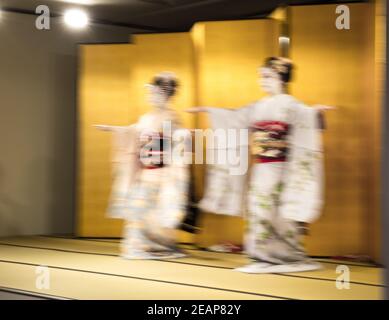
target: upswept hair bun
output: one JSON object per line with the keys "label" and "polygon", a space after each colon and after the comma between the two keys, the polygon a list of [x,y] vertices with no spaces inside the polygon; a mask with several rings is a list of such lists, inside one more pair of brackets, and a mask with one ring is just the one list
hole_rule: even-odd
{"label": "upswept hair bun", "polygon": [[265,67],[270,68],[281,76],[281,80],[285,83],[286,83],[290,82],[292,78],[293,64],[291,60],[287,58],[281,57],[270,57],[265,60],[264,68]]}
{"label": "upswept hair bun", "polygon": [[177,78],[175,74],[171,72],[163,72],[158,74],[153,78],[152,85],[159,87],[160,89],[166,93],[169,97],[174,96],[179,85],[178,82]]}

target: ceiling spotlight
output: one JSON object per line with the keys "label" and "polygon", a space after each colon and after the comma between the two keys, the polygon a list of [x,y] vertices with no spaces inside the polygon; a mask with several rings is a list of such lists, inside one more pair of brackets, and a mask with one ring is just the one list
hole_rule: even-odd
{"label": "ceiling spotlight", "polygon": [[87,14],[84,11],[76,9],[66,10],[64,17],[64,20],[67,25],[73,28],[82,28],[86,27],[89,21]]}

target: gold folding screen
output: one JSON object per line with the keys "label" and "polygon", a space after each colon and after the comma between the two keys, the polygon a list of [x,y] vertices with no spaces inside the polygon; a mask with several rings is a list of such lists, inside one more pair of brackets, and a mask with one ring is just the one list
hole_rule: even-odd
{"label": "gold folding screen", "polygon": [[[197,118],[181,111],[195,105],[238,106],[258,99],[258,91],[256,69],[261,61],[267,56],[277,54],[278,23],[274,20],[250,20],[252,21],[209,22],[197,24],[190,33],[151,34],[133,36],[133,44],[123,45],[84,45],[80,47],[79,122],[79,143],[77,195],[77,232],[79,236],[100,237],[120,237],[122,222],[107,218],[105,214],[112,178],[110,172],[110,133],[96,131],[92,124],[122,125],[135,122],[138,117],[149,110],[144,86],[158,72],[169,70],[175,72],[180,80],[179,92],[173,106],[179,111],[185,127],[206,126],[205,118]],[[199,236],[207,244],[214,240],[225,238],[240,241],[242,234],[242,221],[226,218],[213,218],[207,215],[204,220],[205,226],[204,235],[216,234],[216,239],[205,236]],[[196,177],[197,195],[201,195],[203,167],[196,166]],[[218,236],[220,224],[225,228],[226,234]],[[181,240],[187,241],[193,240],[182,232]]]}
{"label": "gold folding screen", "polygon": [[149,82],[156,73],[167,70],[175,72],[180,79],[180,92],[174,102],[175,107],[180,113],[185,126],[190,127],[189,115],[181,110],[193,106],[194,92],[193,88],[194,84],[193,55],[191,36],[186,33],[173,33],[157,35],[139,35],[134,37],[134,44],[122,45],[84,45],[80,46],[79,112],[79,131],[77,198],[77,234],[81,236],[96,237],[120,237],[122,228],[122,221],[106,218],[106,210],[112,181],[110,156],[111,152],[111,133],[99,131],[92,126],[96,124],[125,125],[136,122],[138,118],[149,110],[146,93],[145,84]]}
{"label": "gold folding screen", "polygon": [[[259,99],[263,93],[259,91],[257,69],[267,56],[278,55],[278,46],[279,24],[276,20],[256,20],[221,22],[210,22],[196,24],[192,31],[196,50],[197,98],[197,105],[234,108],[243,106]],[[203,231],[197,240],[201,245],[206,246],[223,241],[229,241],[237,243],[241,243],[243,237],[244,223],[242,219],[205,213],[202,218]],[[197,169],[196,182],[198,195],[201,195],[204,175],[204,167],[199,165]],[[196,127],[203,128],[208,126],[206,115],[198,115],[196,119]]]}
{"label": "gold folding screen", "polygon": [[126,125],[135,119],[136,111],[131,103],[130,61],[130,45],[86,45],[80,47],[78,102],[78,132],[77,173],[77,234],[81,236],[116,236],[120,232],[122,225],[121,221],[106,219],[105,214],[111,184],[111,165],[110,161],[111,139],[110,134],[97,131],[92,125],[101,124]]}
{"label": "gold folding screen", "polygon": [[306,6],[291,7],[290,27],[291,33],[291,57],[297,66],[295,79],[292,83],[291,90],[292,94],[309,104],[324,104],[336,106],[336,110],[327,113],[328,129],[324,132],[326,180],[324,212],[320,220],[312,225],[311,234],[307,242],[309,252],[316,255],[351,254],[368,254],[376,256],[370,245],[373,241],[370,226],[377,223],[377,206],[379,190],[378,175],[380,144],[379,140],[380,130],[379,117],[380,105],[374,101],[374,66],[375,62],[374,51],[374,7],[369,4],[349,4],[351,22],[350,29],[338,30],[335,25],[336,13],[336,5]]}
{"label": "gold folding screen", "polygon": [[[186,127],[204,128],[208,126],[207,116],[183,114],[183,109],[193,106],[238,107],[259,99],[263,94],[258,87],[256,70],[266,57],[278,54],[278,39],[280,32],[280,23],[272,19],[197,23],[189,33],[135,35],[133,44],[123,45],[83,45],[80,49],[79,117],[78,196],[78,236],[120,237],[123,223],[104,217],[111,183],[110,168],[110,134],[93,129],[92,124],[102,123],[122,125],[134,122],[142,114],[149,110],[146,100],[144,86],[155,73],[166,70],[173,71],[179,76],[181,86],[173,106],[181,113]],[[335,28],[335,5],[296,7],[291,7],[291,57],[296,65],[296,78],[290,89],[293,95],[309,104],[320,103],[337,106],[337,110],[328,114],[328,129],[324,134],[326,157],[326,205],[322,219],[312,226],[312,236],[306,240],[310,254],[323,255],[371,253],[378,245],[369,246],[366,239],[372,231],[371,221],[377,222],[378,198],[372,193],[380,191],[377,187],[379,149],[374,147],[379,135],[378,121],[379,103],[370,102],[374,97],[374,36],[374,29],[369,28],[375,15],[370,4],[350,4],[352,29],[340,31]],[[242,241],[244,222],[240,219],[203,213],[201,220],[203,231],[195,241],[205,246],[224,240],[238,243]],[[196,194],[200,199],[204,182],[204,167],[197,164],[195,172]],[[182,233],[181,241],[190,241],[194,239]]]}

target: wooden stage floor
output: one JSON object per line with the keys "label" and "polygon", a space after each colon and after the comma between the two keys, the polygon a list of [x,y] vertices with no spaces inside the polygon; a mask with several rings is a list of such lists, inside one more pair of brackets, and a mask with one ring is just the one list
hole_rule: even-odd
{"label": "wooden stage floor", "polygon": [[[171,260],[130,261],[119,257],[119,241],[102,239],[78,239],[42,236],[18,237],[0,238],[0,291],[22,293],[39,297],[67,299],[187,299],[278,299],[381,299],[383,288],[382,269],[368,264],[322,259],[316,259],[324,265],[324,270],[300,273],[251,275],[236,272],[232,270],[248,262],[247,258],[240,254],[216,253],[200,250],[190,246],[184,246],[188,254],[186,258]],[[335,272],[338,265],[346,265],[350,270],[350,288],[341,290],[336,288],[336,278],[340,275]],[[38,265],[48,267],[50,278],[50,289],[38,289],[36,285]]]}

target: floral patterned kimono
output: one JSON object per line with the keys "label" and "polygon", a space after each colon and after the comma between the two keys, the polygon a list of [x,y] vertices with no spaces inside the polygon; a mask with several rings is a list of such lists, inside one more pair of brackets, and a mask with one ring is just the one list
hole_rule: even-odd
{"label": "floral patterned kimono", "polygon": [[[200,203],[202,209],[210,212],[219,213],[225,212],[230,215],[240,216],[243,211],[247,211],[248,227],[245,238],[245,250],[252,259],[259,262],[281,265],[297,262],[308,261],[304,250],[301,244],[298,230],[300,223],[311,223],[319,216],[322,203],[322,149],[317,111],[300,103],[287,93],[267,97],[252,105],[236,110],[230,110],[215,108],[208,108],[213,129],[221,128],[228,129],[249,129],[252,160],[251,172],[247,182],[244,176],[233,176],[228,173],[228,165],[213,165],[209,167],[207,183],[204,197]],[[243,144],[236,144],[233,148],[242,150]],[[226,184],[235,184],[227,192],[225,188]],[[232,204],[230,198],[238,199]],[[236,205],[238,200],[240,205]]]}
{"label": "floral patterned kimono", "polygon": [[[185,215],[187,200],[188,178],[188,168],[182,158],[163,158],[175,144],[172,137],[178,135],[180,131],[176,113],[169,109],[161,109],[147,114],[141,117],[138,123],[114,131],[114,180],[108,212],[110,217],[125,219],[125,228],[122,243],[122,257],[130,259],[150,259],[177,258],[185,255],[177,248],[175,240],[177,229],[180,225]],[[171,133],[166,133],[162,130],[165,123],[171,124]]]}

